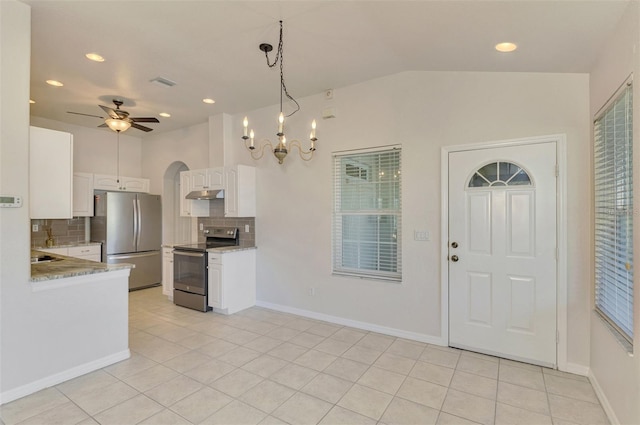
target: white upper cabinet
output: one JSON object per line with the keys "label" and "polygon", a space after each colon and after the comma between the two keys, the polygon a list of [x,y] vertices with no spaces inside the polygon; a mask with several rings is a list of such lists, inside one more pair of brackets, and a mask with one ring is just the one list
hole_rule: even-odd
{"label": "white upper cabinet", "polygon": [[94,216],[93,184],[93,174],[74,172],[73,175],[73,217]]}
{"label": "white upper cabinet", "polygon": [[212,190],[224,190],[224,205],[225,217],[254,217],[256,213],[256,178],[255,167],[240,165],[232,167],[201,169],[180,172],[180,188],[181,216],[194,217],[210,217],[210,200],[193,200],[185,199],[186,195],[193,191]]}
{"label": "white upper cabinet", "polygon": [[220,190],[224,189],[224,172],[223,168],[209,168],[207,169],[193,170],[189,171],[191,178],[191,191],[200,190]]}
{"label": "white upper cabinet", "polygon": [[94,189],[98,190],[119,191],[149,193],[150,185],[149,179],[120,176],[94,174]]}
{"label": "white upper cabinet", "polygon": [[71,218],[73,214],[73,135],[69,133],[40,128],[31,126],[30,131],[29,197],[30,211],[30,219],[60,219]]}
{"label": "white upper cabinet", "polygon": [[184,171],[180,173],[180,215],[186,217],[207,217],[210,213],[210,202],[206,200],[194,200],[186,199],[187,194],[194,190],[203,190],[201,189],[192,189],[192,176],[191,171]]}
{"label": "white upper cabinet", "polygon": [[232,167],[225,167],[225,178],[226,182],[225,193],[225,217],[255,217],[256,213],[256,180],[255,167],[240,165]]}

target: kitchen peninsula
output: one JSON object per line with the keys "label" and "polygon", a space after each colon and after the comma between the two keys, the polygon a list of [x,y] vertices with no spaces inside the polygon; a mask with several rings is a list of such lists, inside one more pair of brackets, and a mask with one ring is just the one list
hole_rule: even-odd
{"label": "kitchen peninsula", "polygon": [[31,304],[24,317],[25,337],[37,339],[43,361],[21,372],[28,375],[27,384],[3,393],[3,399],[12,400],[99,369],[130,357],[128,338],[128,283],[131,266],[126,264],[110,265],[32,249],[31,254],[32,259],[30,284]]}

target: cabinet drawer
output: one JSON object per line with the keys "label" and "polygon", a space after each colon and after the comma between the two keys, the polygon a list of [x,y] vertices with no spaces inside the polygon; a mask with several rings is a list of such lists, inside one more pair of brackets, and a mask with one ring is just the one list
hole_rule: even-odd
{"label": "cabinet drawer", "polygon": [[64,247],[66,248],[45,248],[37,249],[40,251],[56,254],[63,255],[68,255],[68,248]]}
{"label": "cabinet drawer", "polygon": [[216,254],[208,253],[208,262],[211,264],[222,264],[222,255],[220,254]]}
{"label": "cabinet drawer", "polygon": [[91,245],[89,246],[77,246],[68,248],[68,255],[74,257],[80,257],[97,255],[101,254],[101,245]]}

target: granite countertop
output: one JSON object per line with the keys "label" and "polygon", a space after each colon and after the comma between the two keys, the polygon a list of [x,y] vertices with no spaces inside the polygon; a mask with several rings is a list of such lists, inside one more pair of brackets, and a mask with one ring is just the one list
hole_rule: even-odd
{"label": "granite countertop", "polygon": [[31,264],[31,281],[34,282],[73,277],[77,276],[108,272],[117,270],[134,268],[133,264],[109,264],[60,255],[36,250],[31,250],[31,257],[36,257],[40,255],[47,255],[59,259],[58,261],[35,263]]}
{"label": "granite countertop", "polygon": [[225,253],[241,251],[250,250],[254,250],[258,248],[255,246],[248,247],[234,246],[229,246],[227,247],[211,248],[207,249],[207,252],[218,253]]}
{"label": "granite countertop", "polygon": [[101,243],[99,242],[68,242],[70,243],[57,244],[49,247],[45,246],[36,246],[32,247],[33,250],[44,249],[66,248],[72,247],[89,246],[101,245]]}

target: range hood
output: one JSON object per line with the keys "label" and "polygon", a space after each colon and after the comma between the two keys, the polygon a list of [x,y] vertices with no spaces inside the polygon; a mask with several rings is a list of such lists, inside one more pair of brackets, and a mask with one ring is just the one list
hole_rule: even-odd
{"label": "range hood", "polygon": [[193,191],[189,193],[185,196],[186,199],[195,200],[205,200],[220,199],[224,198],[224,190],[203,190],[199,191]]}

